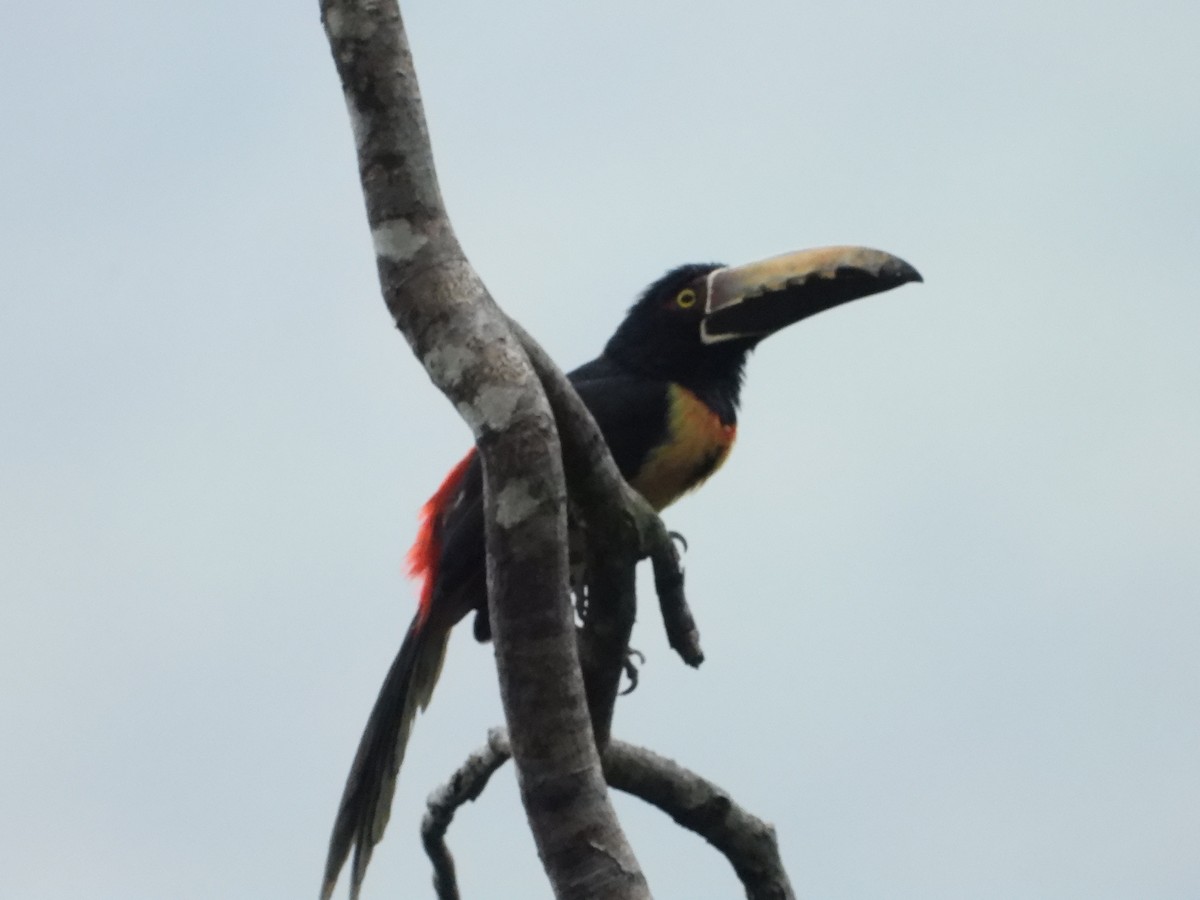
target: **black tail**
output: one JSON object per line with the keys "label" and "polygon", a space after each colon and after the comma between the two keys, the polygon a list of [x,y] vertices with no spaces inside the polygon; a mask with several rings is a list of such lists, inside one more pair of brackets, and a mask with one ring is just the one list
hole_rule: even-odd
{"label": "black tail", "polygon": [[381,839],[388,821],[398,773],[416,712],[427,706],[441,670],[449,634],[448,630],[432,630],[419,617],[414,619],[388,672],[365,728],[349,774],[332,832],[321,893],[322,900],[331,899],[339,873],[353,847],[354,853],[351,875],[350,898],[356,899],[374,846]]}

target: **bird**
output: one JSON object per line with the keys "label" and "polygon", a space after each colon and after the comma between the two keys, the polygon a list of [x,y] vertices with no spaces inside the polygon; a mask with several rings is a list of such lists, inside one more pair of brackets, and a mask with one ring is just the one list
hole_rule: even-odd
{"label": "bird", "polygon": [[[838,246],[792,252],[744,265],[692,264],[675,267],[648,287],[632,306],[597,358],[571,371],[567,377],[594,418],[624,479],[658,512],[703,483],[726,461],[737,435],[737,414],[747,356],[762,340],[796,322],[850,301],[923,279],[916,269],[895,255],[864,247]],[[473,449],[457,464],[421,510],[418,534],[408,557],[409,572],[420,584],[418,607],[369,715],[341,798],[330,840],[321,897],[329,900],[351,849],[350,897],[358,898],[369,860],[386,827],[398,775],[416,713],[428,705],[442,666],[451,629],[473,611],[475,638],[489,640],[482,478],[479,458]]]}

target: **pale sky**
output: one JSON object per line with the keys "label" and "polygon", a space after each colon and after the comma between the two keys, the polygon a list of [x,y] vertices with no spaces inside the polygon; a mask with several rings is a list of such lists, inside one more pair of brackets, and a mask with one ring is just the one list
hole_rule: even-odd
{"label": "pale sky", "polygon": [[[496,297],[568,368],[595,356],[638,290],[684,261],[741,261],[832,242],[874,245],[910,260],[927,281],[807,321],[766,342],[750,363],[737,448],[718,477],[665,515],[689,539],[689,590],[708,660],[693,672],[669,652],[648,590],[633,644],[647,655],[639,689],[619,704],[614,730],[712,778],[776,828],[795,887],[804,898],[1197,898],[1200,890],[1200,318],[1194,269],[1200,249],[1200,7],[1193,3],[536,3],[407,3],[407,17],[446,200],[468,253]],[[316,896],[331,821],[363,722],[416,603],[401,566],[421,505],[469,442],[468,431],[417,366],[380,300],[344,107],[315,3],[7,3],[0,79],[0,665],[0,895],[25,900],[253,900]],[[415,835],[426,797],[501,720],[491,653],[462,629],[431,707],[414,730],[388,834],[369,871],[364,899],[429,896],[429,871]],[[450,832],[466,898],[549,898],[507,767]],[[656,897],[739,897],[733,872],[706,844],[635,801],[617,802]]]}

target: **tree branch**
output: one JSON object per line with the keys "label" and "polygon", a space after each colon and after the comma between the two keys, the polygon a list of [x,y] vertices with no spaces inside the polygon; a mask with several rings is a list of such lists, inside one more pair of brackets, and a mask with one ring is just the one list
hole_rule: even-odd
{"label": "tree branch", "polygon": [[[610,786],[637,797],[667,813],[677,823],[705,839],[727,858],[744,886],[748,900],[794,900],[795,896],[781,861],[774,829],[739,806],[721,788],[674,762],[646,749],[611,739],[604,755],[604,773]],[[434,868],[434,884],[439,900],[460,900],[452,859],[445,843],[445,835],[457,809],[481,795],[491,777],[511,755],[505,733],[500,728],[489,731],[488,744],[471,755],[446,783],[431,794],[422,828],[423,841]]]}
{"label": "tree branch", "polygon": [[604,772],[610,786],[657,806],[682,826],[700,835],[728,859],[742,883],[750,900],[794,900],[794,894],[781,860],[773,827],[744,810],[722,789],[671,760],[643,748],[612,739],[604,755]]}
{"label": "tree branch", "polygon": [[438,900],[460,900],[453,858],[445,842],[445,836],[456,811],[467,802],[476,800],[482,793],[491,777],[512,755],[506,732],[502,729],[496,728],[489,731],[487,744],[472,754],[445,784],[437,787],[427,800],[427,811],[421,826],[422,841],[433,866],[433,883]]}
{"label": "tree branch", "polygon": [[[343,88],[356,143],[359,170],[384,298],[391,314],[432,379],[473,429],[483,466],[487,523],[489,609],[505,712],[513,742],[522,796],[539,852],[556,894],[561,897],[649,897],[647,887],[607,797],[579,673],[572,612],[567,598],[566,497],[558,434],[545,395],[507,321],[466,259],[449,223],[438,187],[411,56],[396,0],[321,0],[322,18]],[[356,891],[372,847],[363,846],[352,879]]]}
{"label": "tree branch", "polygon": [[657,593],[670,647],[676,651],[687,664],[697,668],[705,659],[699,642],[699,633],[684,594],[684,574],[675,540],[678,536],[666,531],[660,520],[658,524],[659,531],[651,542],[650,554]]}
{"label": "tree branch", "polygon": [[670,645],[693,667],[703,660],[698,633],[683,592],[683,576],[674,540],[653,508],[624,481],[593,417],[552,359],[519,324],[509,321],[514,335],[521,343],[544,388],[559,429],[572,508],[580,515],[585,541],[588,604],[579,643],[593,732],[602,751],[610,734],[612,717],[636,612],[635,564],[641,559],[650,556]]}

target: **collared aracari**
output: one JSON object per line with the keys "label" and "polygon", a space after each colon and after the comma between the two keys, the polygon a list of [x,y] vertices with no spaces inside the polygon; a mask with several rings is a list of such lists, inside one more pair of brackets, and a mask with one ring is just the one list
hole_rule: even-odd
{"label": "collared aracari", "polygon": [[[736,416],[745,363],[751,350],[764,338],[789,325],[834,306],[922,279],[913,266],[885,252],[855,247],[833,247],[792,253],[737,267],[697,263],[676,268],[650,286],[630,310],[598,358],[570,372],[569,379],[595,419],[624,478],[658,511],[706,480],[725,460],[736,437]],[[373,847],[383,837],[398,774],[416,711],[426,707],[441,669],[451,628],[474,610],[476,638],[489,639],[481,466],[473,450],[456,466],[422,510],[418,536],[408,556],[410,574],[421,582],[419,605],[368,719],[344,790],[330,842],[322,898],[331,897],[340,870],[353,847],[351,898],[357,897]]]}

